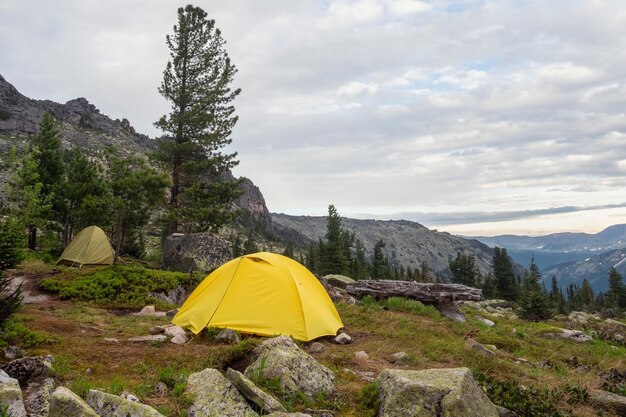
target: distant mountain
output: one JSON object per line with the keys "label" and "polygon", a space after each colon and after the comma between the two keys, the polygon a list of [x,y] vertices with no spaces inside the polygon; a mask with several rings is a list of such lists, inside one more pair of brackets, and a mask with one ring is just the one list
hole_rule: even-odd
{"label": "distant mountain", "polygon": [[[490,264],[494,251],[486,245],[477,241],[431,230],[418,223],[403,220],[397,221],[365,220],[342,218],[342,226],[351,231],[363,242],[367,252],[371,255],[374,246],[378,240],[383,239],[386,245],[385,250],[391,262],[406,267],[417,268],[424,260],[435,273],[444,276],[450,276],[448,267],[449,263],[456,255],[458,251],[475,256],[477,264],[482,274],[488,273],[491,269]],[[305,236],[312,243],[325,236],[326,230],[327,217],[295,216],[280,214],[272,214],[272,221],[275,226],[297,232],[297,236]]]}
{"label": "distant mountain", "polygon": [[626,248],[626,224],[620,224],[611,226],[596,234],[580,233],[558,233],[542,236],[532,237],[528,236],[504,235],[489,237],[480,236],[468,237],[480,241],[492,247],[496,246],[511,249],[550,253],[558,253],[579,252],[584,254],[595,253],[599,253],[615,249]]}
{"label": "distant mountain", "polygon": [[608,273],[611,267],[615,267],[621,275],[626,276],[626,249],[618,249],[616,250],[608,251],[582,260],[561,264],[542,270],[543,279],[546,285],[546,289],[550,287],[552,276],[556,276],[559,286],[564,289],[571,284],[581,285],[583,279],[587,279],[593,289],[597,293],[601,291],[606,292],[608,288]]}

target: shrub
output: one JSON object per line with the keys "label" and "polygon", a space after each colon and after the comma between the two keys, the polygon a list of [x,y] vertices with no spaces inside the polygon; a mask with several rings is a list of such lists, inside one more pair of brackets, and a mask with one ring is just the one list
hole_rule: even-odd
{"label": "shrub", "polygon": [[190,278],[188,274],[150,269],[135,265],[129,266],[113,266],[93,271],[71,278],[61,276],[48,278],[41,281],[40,286],[47,291],[58,293],[61,298],[79,301],[89,301],[101,305],[113,305],[131,307],[136,307],[156,302],[149,296],[150,292],[168,292],[176,288],[180,285],[189,288],[195,287],[199,281],[199,277]]}
{"label": "shrub", "polygon": [[377,381],[373,381],[363,386],[360,394],[359,405],[361,409],[363,417],[375,417],[378,415],[381,404],[380,393],[380,385]]}

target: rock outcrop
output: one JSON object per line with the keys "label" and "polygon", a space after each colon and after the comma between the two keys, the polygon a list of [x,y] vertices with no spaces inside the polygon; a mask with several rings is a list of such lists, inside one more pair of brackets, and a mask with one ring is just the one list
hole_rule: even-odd
{"label": "rock outcrop", "polygon": [[4,371],[0,370],[0,404],[7,406],[8,415],[12,417],[26,417],[27,415],[22,398],[22,394],[18,380],[7,375]]}
{"label": "rock outcrop", "polygon": [[453,368],[451,369],[433,369],[417,371],[387,369],[379,375],[381,403],[379,416],[388,417],[499,417],[499,411],[475,382],[469,369],[465,368]]}
{"label": "rock outcrop", "polygon": [[193,402],[188,411],[189,417],[208,417],[219,416],[242,417],[254,417],[258,415],[250,407],[234,385],[217,370],[209,368],[202,371],[189,375],[187,382],[186,392],[191,398]]}
{"label": "rock outcrop", "polygon": [[36,356],[34,357],[25,357],[14,360],[2,366],[1,369],[7,373],[10,377],[18,380],[21,387],[26,387],[30,381],[46,378],[49,374],[52,368],[52,356]]}
{"label": "rock outcrop", "polygon": [[87,397],[87,402],[100,417],[165,417],[151,407],[147,405],[118,396],[106,393],[96,390],[89,390]]}
{"label": "rock outcrop", "polygon": [[195,233],[191,234],[174,234],[169,236],[165,241],[163,251],[163,265],[164,269],[185,272],[195,271],[204,272],[208,272],[218,267],[232,259],[232,251],[230,243],[210,233]]}
{"label": "rock outcrop", "polygon": [[601,390],[596,390],[591,393],[590,397],[590,401],[594,404],[602,408],[610,410],[616,412],[619,416],[626,416],[626,396],[624,396]]}
{"label": "rock outcrop", "polygon": [[65,387],[58,387],[52,394],[50,401],[49,412],[49,417],[66,417],[70,416],[93,417],[98,417],[98,414],[84,401],[77,395]]}
{"label": "rock outcrop", "polygon": [[283,396],[290,397],[301,393],[309,397],[314,397],[320,394],[328,394],[334,391],[334,373],[324,366],[320,364],[312,357],[300,349],[289,336],[280,336],[264,341],[256,350],[258,357],[243,373],[252,380],[264,379],[268,380],[277,378],[284,391]]}

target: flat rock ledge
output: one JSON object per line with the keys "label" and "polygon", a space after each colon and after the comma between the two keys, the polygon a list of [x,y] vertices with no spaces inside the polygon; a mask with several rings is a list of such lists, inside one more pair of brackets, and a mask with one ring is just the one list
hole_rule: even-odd
{"label": "flat rock ledge", "polygon": [[449,369],[433,369],[416,371],[387,369],[379,374],[381,405],[379,417],[438,417],[442,416],[457,417],[499,417],[500,413],[497,408],[488,398],[473,379],[471,372],[468,368],[451,368]]}
{"label": "flat rock ledge", "polygon": [[266,380],[278,378],[283,389],[283,397],[291,397],[301,393],[311,398],[321,394],[329,394],[333,392],[335,376],[333,372],[319,363],[311,356],[299,348],[289,336],[280,336],[265,341],[255,349],[259,357],[244,371],[245,376],[253,380]]}
{"label": "flat rock ledge", "polygon": [[95,390],[89,390],[87,397],[87,404],[91,406],[98,416],[103,417],[165,417],[150,406],[114,395]]}
{"label": "flat rock ledge", "polygon": [[208,368],[200,372],[194,373],[188,376],[186,392],[192,399],[193,403],[188,410],[189,417],[209,417],[218,416],[241,417],[254,417],[259,415],[250,408],[250,407],[243,396],[239,392],[235,386],[216,369]]}
{"label": "flat rock ledge", "polygon": [[624,396],[609,392],[601,390],[596,390],[591,393],[590,398],[591,402],[602,408],[610,410],[618,413],[619,415],[624,416],[626,415],[626,396]]}

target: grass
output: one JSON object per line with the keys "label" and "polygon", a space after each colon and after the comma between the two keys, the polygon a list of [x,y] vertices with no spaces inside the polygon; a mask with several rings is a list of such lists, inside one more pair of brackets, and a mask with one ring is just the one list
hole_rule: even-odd
{"label": "grass", "polygon": [[[587,403],[585,392],[603,385],[599,374],[612,368],[626,369],[626,347],[607,340],[581,343],[545,338],[544,334],[567,325],[564,321],[533,323],[485,316],[497,322],[495,327],[487,327],[474,318],[476,311],[467,310],[467,323],[458,323],[442,319],[437,311],[417,302],[396,297],[380,303],[366,298],[361,306],[340,303],[336,306],[354,343],[342,346],[323,339],[324,351],[312,356],[336,373],[336,395],[310,399],[295,396],[284,403],[290,411],[302,411],[306,408],[334,410],[336,417],[376,416],[376,386],[362,378],[357,372],[379,372],[387,368],[419,369],[468,366],[494,402],[518,409],[521,415],[553,415],[596,416],[601,415]],[[208,367],[224,370],[230,366],[242,371],[250,359],[251,351],[264,339],[245,335],[241,342],[233,346],[214,343],[218,329],[208,329],[183,347],[166,342],[158,346],[125,342],[132,336],[147,334],[152,326],[167,323],[168,318],[131,316],[110,306],[129,306],[115,295],[111,304],[98,297],[86,302],[70,297],[37,305],[27,305],[12,321],[13,332],[6,333],[30,354],[54,354],[55,378],[83,397],[91,388],[113,393],[128,391],[138,396],[140,400],[173,417],[185,416],[189,401],[184,392],[188,375]],[[98,268],[86,270],[65,270],[47,279],[55,282],[59,295],[61,287],[81,284],[99,274],[110,274],[110,268]],[[495,345],[500,352],[497,357],[485,358],[465,345],[465,334],[478,329],[475,339],[484,345]],[[50,272],[50,266],[33,260],[27,267],[34,274]],[[400,351],[407,352],[408,359],[400,363],[390,363],[389,356]],[[133,267],[122,267],[130,274],[152,276],[150,270]],[[168,385],[169,393],[162,397],[156,394],[155,386],[160,381]],[[367,351],[369,359],[356,361],[353,356],[356,351]],[[265,386],[271,391],[280,391],[273,380]],[[104,338],[116,338],[120,343],[106,343]],[[524,358],[529,363],[514,363],[515,358]],[[576,364],[588,366],[590,371],[579,368]],[[587,331],[595,330],[594,325],[589,325]],[[615,416],[605,411],[604,416]]]}

